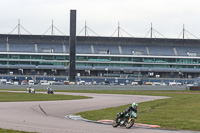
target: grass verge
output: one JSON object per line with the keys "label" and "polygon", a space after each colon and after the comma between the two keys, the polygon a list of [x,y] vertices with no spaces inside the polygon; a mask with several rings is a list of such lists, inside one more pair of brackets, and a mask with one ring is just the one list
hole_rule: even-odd
{"label": "grass verge", "polygon": [[35,132],[28,132],[15,130],[5,129],[0,128],[0,133],[37,133]]}
{"label": "grass verge", "polygon": [[0,102],[11,102],[28,101],[45,101],[62,100],[67,100],[82,99],[86,99],[91,97],[82,96],[78,96],[66,95],[53,95],[51,94],[47,95],[49,94],[30,93],[21,93],[5,92],[0,92]]}

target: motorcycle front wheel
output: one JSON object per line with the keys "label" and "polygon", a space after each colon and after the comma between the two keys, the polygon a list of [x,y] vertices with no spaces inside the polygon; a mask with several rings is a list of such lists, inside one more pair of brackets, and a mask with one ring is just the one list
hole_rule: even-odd
{"label": "motorcycle front wheel", "polygon": [[128,130],[130,128],[134,125],[135,119],[134,118],[130,117],[128,121],[126,122],[125,126]]}

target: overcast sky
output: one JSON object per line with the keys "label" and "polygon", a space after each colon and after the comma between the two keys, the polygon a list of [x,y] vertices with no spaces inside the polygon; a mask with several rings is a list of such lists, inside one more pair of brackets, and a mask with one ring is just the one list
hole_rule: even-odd
{"label": "overcast sky", "polygon": [[[97,34],[100,36],[110,36],[114,33],[118,26],[118,22],[120,22],[120,27],[125,31],[130,34],[134,37],[141,37],[150,36],[150,34],[147,34],[151,27],[151,23],[153,24],[153,28],[157,31],[164,36],[168,38],[175,38],[182,37],[181,33],[183,28],[183,24],[185,24],[185,29],[200,39],[200,0],[0,0],[0,34],[7,34],[11,32],[18,24],[18,20],[20,19],[20,24],[28,31],[32,34],[44,34],[51,25],[53,19],[54,26],[64,33],[64,34],[69,35],[69,27],[70,9],[74,9],[77,10],[77,34],[83,29],[85,25],[85,21],[87,21],[87,26]],[[54,34],[59,35],[62,34],[55,29],[54,29]],[[130,36],[121,30],[122,36],[126,36],[128,37]],[[23,34],[29,34],[21,28],[20,32]],[[162,36],[155,32],[154,33],[157,38],[161,38]],[[88,31],[90,36],[95,36],[94,32]],[[188,33],[185,34],[191,39],[195,38]],[[17,34],[18,33],[17,29],[11,33]],[[51,34],[51,29],[46,34],[46,35]],[[117,36],[117,31],[116,33],[112,36]],[[83,31],[80,35],[84,35]]]}

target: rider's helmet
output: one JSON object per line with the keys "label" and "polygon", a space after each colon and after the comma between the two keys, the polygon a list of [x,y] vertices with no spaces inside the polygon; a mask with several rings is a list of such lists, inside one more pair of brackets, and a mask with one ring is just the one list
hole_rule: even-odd
{"label": "rider's helmet", "polygon": [[137,109],[138,104],[134,102],[133,104],[132,102],[132,108]]}

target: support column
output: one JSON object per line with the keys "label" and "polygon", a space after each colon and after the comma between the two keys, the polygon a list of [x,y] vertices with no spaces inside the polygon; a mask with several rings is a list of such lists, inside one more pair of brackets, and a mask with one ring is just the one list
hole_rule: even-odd
{"label": "support column", "polygon": [[70,61],[69,59],[70,62],[69,71],[69,81],[71,82],[75,82],[76,68],[76,10],[70,10],[70,31],[69,46],[70,50],[69,57]]}
{"label": "support column", "polygon": [[35,53],[38,53],[38,47],[36,43],[35,44]]}
{"label": "support column", "polygon": [[10,52],[9,41],[8,40],[8,36],[7,39],[6,46],[7,52]]}

